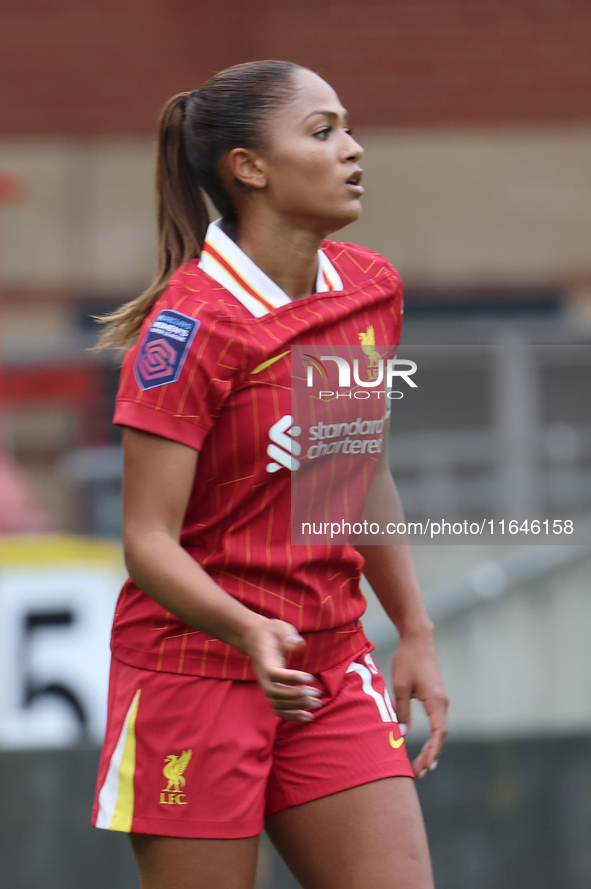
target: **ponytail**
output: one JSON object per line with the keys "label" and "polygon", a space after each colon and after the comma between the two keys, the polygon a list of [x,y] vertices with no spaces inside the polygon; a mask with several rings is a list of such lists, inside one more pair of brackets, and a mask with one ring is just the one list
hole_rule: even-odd
{"label": "ponytail", "polygon": [[237,65],[220,72],[204,84],[199,91],[180,93],[168,101],[161,112],[156,183],[157,187],[159,244],[157,267],[154,279],[146,291],[114,312],[97,319],[106,326],[95,349],[126,347],[138,333],[144,320],[180,265],[200,256],[208,225],[208,214],[201,187],[226,221],[236,222],[236,212],[231,195],[227,193],[221,169],[223,159],[234,147],[259,148],[265,144],[268,119],[277,107],[292,98],[296,89],[292,76],[299,66],[289,62],[268,60]]}
{"label": "ponytail", "polygon": [[125,347],[137,336],[144,320],[166,288],[170,279],[179,266],[200,256],[209,221],[207,208],[196,177],[187,158],[183,133],[186,106],[191,93],[183,92],[170,99],[165,105],[160,115],[156,180],[158,231],[159,240],[157,265],[154,277],[148,288],[140,295],[110,314],[95,319],[105,326],[95,350],[100,350],[111,347]]}

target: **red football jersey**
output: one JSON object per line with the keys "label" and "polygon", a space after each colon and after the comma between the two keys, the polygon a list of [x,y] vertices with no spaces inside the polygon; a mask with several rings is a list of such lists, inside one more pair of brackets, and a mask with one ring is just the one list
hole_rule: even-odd
{"label": "red football jersey", "polygon": [[[358,343],[372,326],[376,343],[398,344],[402,317],[402,290],[398,274],[383,257],[358,246],[325,241],[320,251],[316,294],[293,301],[259,269],[221,229],[218,222],[211,224],[201,257],[180,267],[144,323],[138,340],[124,358],[114,422],[176,440],[201,452],[181,536],[181,544],[225,591],[256,612],[292,623],[306,639],[306,649],[289,657],[288,667],[315,672],[329,668],[361,648],[365,639],[360,621],[366,603],[358,585],[364,558],[349,544],[292,545],[290,525],[291,475],[298,463],[276,442],[283,442],[291,421],[290,350],[293,345],[326,346]],[[118,600],[111,647],[120,660],[141,668],[233,679],[255,679],[250,660],[230,646],[183,623],[142,592],[128,579]]]}

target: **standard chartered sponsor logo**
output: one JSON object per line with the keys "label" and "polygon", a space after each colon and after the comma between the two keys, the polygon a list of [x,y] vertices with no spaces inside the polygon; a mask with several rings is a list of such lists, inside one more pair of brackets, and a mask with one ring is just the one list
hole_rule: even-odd
{"label": "standard chartered sponsor logo", "polygon": [[[322,456],[338,453],[347,454],[380,454],[382,449],[382,434],[384,429],[385,417],[375,420],[368,420],[362,421],[359,416],[355,421],[349,423],[345,422],[341,423],[326,424],[322,422],[310,427],[308,431],[308,440],[316,442],[320,442],[309,447],[306,455],[308,459],[315,459]],[[379,437],[372,439],[354,439],[353,436],[365,436],[377,433]],[[324,439],[334,439],[326,444]]]}
{"label": "standard chartered sponsor logo", "polygon": [[284,467],[292,471],[299,469],[300,463],[296,458],[300,455],[302,449],[300,443],[291,438],[301,435],[301,427],[294,425],[294,417],[290,415],[285,415],[269,428],[269,435],[271,442],[267,448],[267,455],[273,459],[266,466],[266,470],[271,473],[275,472]]}
{"label": "standard chartered sponsor logo", "polygon": [[[378,420],[361,421],[361,417],[350,423],[325,424],[321,422],[308,428],[308,439],[316,443],[309,447],[305,456],[311,460],[336,453],[349,454],[379,454],[382,449],[382,434],[385,422],[383,417]],[[301,427],[294,425],[294,416],[284,414],[269,430],[270,443],[267,448],[267,454],[273,460],[265,466],[268,472],[275,472],[282,467],[294,471],[300,468],[300,462],[297,458],[302,453],[302,445],[294,439],[302,433]],[[373,438],[355,439],[354,436],[366,436],[377,433],[379,437]],[[325,443],[324,439],[334,439]]]}

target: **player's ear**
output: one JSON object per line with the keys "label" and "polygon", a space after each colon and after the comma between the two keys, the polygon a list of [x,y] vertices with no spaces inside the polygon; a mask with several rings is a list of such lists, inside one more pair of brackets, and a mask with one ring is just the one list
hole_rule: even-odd
{"label": "player's ear", "polygon": [[235,148],[228,154],[228,163],[233,177],[237,184],[243,189],[259,189],[264,188],[267,184],[267,179],[261,158],[253,151],[242,148]]}

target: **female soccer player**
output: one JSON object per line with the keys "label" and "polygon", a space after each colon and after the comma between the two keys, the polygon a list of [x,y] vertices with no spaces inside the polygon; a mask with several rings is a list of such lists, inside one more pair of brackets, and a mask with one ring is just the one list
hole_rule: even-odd
{"label": "female soccer player", "polygon": [[[99,771],[94,817],[96,826],[130,833],[144,889],[248,889],[254,885],[258,836],[264,826],[301,884],[309,889],[429,889],[433,885],[423,824],[412,778],[433,767],[445,735],[446,699],[432,644],[432,626],[423,607],[407,547],[400,545],[290,544],[290,481],[299,470],[302,432],[290,414],[290,348],[302,344],[320,354],[327,346],[363,342],[397,344],[402,313],[400,279],[385,259],[367,250],[323,240],[360,216],[362,149],[351,135],[346,113],[333,89],[317,75],[292,63],[268,61],[236,66],[213,77],[198,91],[176,95],[162,110],[158,153],[159,259],[156,276],[149,290],[108,317],[102,345],[134,345],[125,356],[114,421],[124,427],[124,549],[130,574],[116,608],[107,731]],[[402,637],[392,668],[397,715],[359,620],[366,604],[358,585],[362,569]],[[431,736],[411,767],[402,739],[412,696],[421,700],[430,719]],[[377,460],[372,488],[393,516],[399,507],[384,451]],[[201,189],[211,198],[222,217],[210,225]]]}

